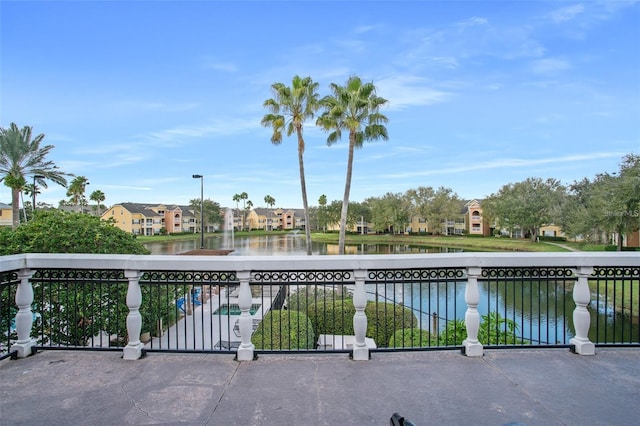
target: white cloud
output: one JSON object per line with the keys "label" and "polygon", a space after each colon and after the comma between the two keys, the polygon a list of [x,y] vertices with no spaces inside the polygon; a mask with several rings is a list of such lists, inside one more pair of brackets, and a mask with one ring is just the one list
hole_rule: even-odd
{"label": "white cloud", "polygon": [[605,158],[621,157],[625,154],[621,152],[602,152],[597,153],[570,155],[559,157],[532,159],[508,158],[498,159],[493,161],[473,163],[458,166],[427,170],[416,172],[394,173],[382,175],[381,178],[399,179],[446,174],[450,174],[480,170],[500,169],[509,168],[524,168],[538,165],[575,162],[580,161],[587,161]]}
{"label": "white cloud", "polygon": [[573,19],[580,14],[584,13],[584,4],[576,4],[574,5],[565,7],[552,11],[549,15],[553,22],[558,23],[569,21]]}
{"label": "white cloud", "polygon": [[567,70],[572,68],[571,64],[567,61],[562,59],[548,58],[543,59],[535,60],[531,62],[531,71],[537,74],[547,74]]}
{"label": "white cloud", "polygon": [[237,71],[237,67],[233,62],[219,60],[215,58],[210,57],[206,57],[202,59],[204,69],[205,68],[212,69],[214,70],[227,72],[231,73]]}
{"label": "white cloud", "polygon": [[427,85],[423,78],[409,75],[396,75],[377,80],[375,83],[379,95],[389,100],[388,107],[392,110],[397,110],[412,106],[423,106],[430,105],[447,101],[452,95],[451,93],[439,90]]}

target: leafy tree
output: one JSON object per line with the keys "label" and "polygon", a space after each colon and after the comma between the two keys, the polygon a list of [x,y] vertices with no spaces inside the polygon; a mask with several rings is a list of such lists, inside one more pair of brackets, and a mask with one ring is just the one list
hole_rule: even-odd
{"label": "leafy tree", "polygon": [[[202,199],[202,203],[204,207],[204,229],[207,229],[210,225],[219,224],[223,222],[224,218],[219,203],[218,203],[208,198],[203,200]],[[193,211],[195,217],[200,218],[201,203],[200,199],[190,199],[189,205]]]}
{"label": "leafy tree", "polygon": [[340,139],[343,131],[348,132],[349,144],[345,189],[342,204],[340,221],[339,254],[344,254],[347,218],[353,165],[354,149],[362,147],[365,141],[388,140],[388,135],[385,125],[388,121],[387,117],[379,112],[380,107],[387,103],[387,99],[377,96],[375,87],[373,83],[363,83],[359,77],[352,75],[343,86],[331,82],[330,89],[333,94],[323,98],[320,102],[324,110],[316,123],[324,130],[328,132],[327,144],[332,145]]}
{"label": "leafy tree", "polygon": [[638,229],[640,225],[640,155],[629,154],[623,158],[618,175],[612,176],[606,174],[600,176],[603,184],[600,196],[607,200],[604,221],[607,227],[617,233],[618,237],[617,244],[618,251],[622,250],[624,235]]}
{"label": "leafy tree", "polygon": [[89,185],[88,179],[84,176],[76,176],[71,182],[69,186],[66,194],[70,199],[71,202],[78,207],[78,211],[81,212],[83,207],[86,203],[85,193],[87,184]]}
{"label": "leafy tree", "polygon": [[32,127],[25,126],[20,130],[15,123],[11,123],[8,129],[0,127],[0,180],[12,190],[13,230],[19,226],[19,199],[20,193],[26,184],[25,176],[44,176],[44,178],[36,177],[36,182],[43,187],[47,187],[45,179],[48,179],[64,187],[68,184],[65,177],[70,175],[59,170],[57,165],[46,158],[53,149],[53,145],[40,146],[45,136],[41,133],[32,139]]}
{"label": "leafy tree", "polygon": [[[42,344],[49,342],[66,345],[84,345],[101,331],[122,336],[126,335],[126,294],[127,288],[126,281],[122,284],[100,285],[100,290],[96,290],[96,284],[90,284],[79,279],[65,280],[62,273],[59,281],[52,279],[33,282],[34,298],[33,311],[41,314],[41,324],[46,325],[46,330],[33,329],[34,337],[46,336]],[[130,234],[114,226],[112,222],[102,221],[97,217],[79,213],[56,210],[41,210],[36,212],[34,219],[14,230],[4,229],[0,231],[0,255],[24,253],[79,253],[118,254],[149,254],[148,250]],[[8,290],[3,290],[0,295],[2,306],[12,306],[14,302],[9,300]],[[148,289],[143,289],[143,300],[147,300]],[[56,276],[56,272],[51,272],[50,277]]]}
{"label": "leafy tree", "polygon": [[335,225],[340,223],[341,214],[342,208],[342,202],[338,200],[333,200],[326,208],[326,214],[327,224]]}
{"label": "leafy tree", "polygon": [[407,196],[411,201],[413,215],[425,218],[427,222],[428,229],[435,235],[439,234],[443,229],[443,223],[459,215],[462,202],[456,193],[451,188],[439,187],[436,191],[431,187],[421,187],[407,191]]}
{"label": "leafy tree", "polygon": [[483,204],[483,211],[489,217],[498,221],[500,227],[511,230],[520,229],[534,241],[538,236],[540,227],[546,224],[560,223],[561,214],[560,207],[565,196],[565,188],[555,179],[528,178],[524,181],[513,184],[504,185],[498,192],[488,197]]}
{"label": "leafy tree", "polygon": [[94,201],[96,202],[95,209],[95,215],[99,215],[101,207],[101,202],[105,201],[106,197],[103,191],[99,190],[94,190],[90,195],[90,200]]}
{"label": "leafy tree", "polygon": [[376,231],[380,232],[393,231],[393,234],[403,232],[410,221],[410,211],[407,197],[400,193],[390,193],[390,192],[379,198],[371,198],[367,199],[371,212],[371,217]]}
{"label": "leafy tree", "polygon": [[305,143],[303,135],[303,125],[305,121],[313,119],[318,108],[318,96],[317,91],[318,85],[309,77],[302,78],[296,75],[293,79],[290,87],[282,83],[273,83],[272,90],[274,97],[266,100],[263,106],[271,111],[262,118],[261,124],[266,127],[272,127],[273,131],[270,141],[275,145],[279,145],[282,141],[282,132],[286,131],[287,136],[291,136],[295,132],[298,144],[298,161],[305,222],[307,256],[312,254],[312,246],[310,230],[309,210],[306,187],[303,156],[305,149]]}
{"label": "leafy tree", "polygon": [[15,230],[6,230],[0,234],[0,255],[27,253],[82,253],[123,254],[148,254],[148,250],[130,234],[114,226],[112,222],[104,221],[97,217],[52,209],[38,211],[33,220]]}
{"label": "leafy tree", "polygon": [[323,232],[326,232],[328,220],[327,207],[327,199],[326,195],[322,194],[319,198],[318,202],[319,206],[317,212],[317,217],[318,227],[322,228]]}

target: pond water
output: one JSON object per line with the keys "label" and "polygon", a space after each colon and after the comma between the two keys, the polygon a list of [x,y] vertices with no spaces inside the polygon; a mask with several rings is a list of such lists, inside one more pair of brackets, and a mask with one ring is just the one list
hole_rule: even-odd
{"label": "pond water", "polygon": [[[478,309],[481,315],[489,311],[499,312],[501,316],[512,320],[517,324],[519,336],[529,343],[566,344],[573,335],[573,310],[575,306],[570,288],[550,288],[546,282],[533,282],[525,285],[509,282],[498,284],[481,283],[479,288],[481,300]],[[465,282],[452,283],[412,284],[397,285],[389,284],[390,288],[368,287],[369,298],[378,298],[397,303],[401,303],[413,311],[425,328],[430,329],[434,312],[438,318],[463,319],[466,311],[464,299]],[[306,255],[305,235],[293,234],[243,237],[235,238],[233,256],[246,255],[251,256]],[[612,310],[590,309],[592,325],[589,335],[593,341],[629,341],[636,341],[640,335],[637,317],[633,319],[612,315]],[[462,252],[460,248],[414,246],[402,244],[348,244],[345,248],[346,254],[396,254]],[[199,248],[200,240],[172,241],[144,244],[153,254],[178,254]],[[313,255],[338,255],[338,244],[313,242],[312,249]],[[205,238],[205,249],[229,249],[225,245],[222,235]],[[595,335],[598,323],[599,335]],[[443,326],[442,321],[438,328]]]}
{"label": "pond water", "polygon": [[[287,234],[238,237],[234,238],[233,252],[229,255],[261,256],[306,255],[306,247],[304,234]],[[461,252],[464,250],[457,248],[414,246],[403,244],[346,244],[345,249],[346,254],[400,254],[423,253]],[[152,254],[178,254],[200,248],[200,239],[176,241],[152,242],[143,243]],[[312,242],[312,251],[313,255],[338,255],[338,243]],[[221,233],[220,235],[205,238],[204,249],[229,249]]]}

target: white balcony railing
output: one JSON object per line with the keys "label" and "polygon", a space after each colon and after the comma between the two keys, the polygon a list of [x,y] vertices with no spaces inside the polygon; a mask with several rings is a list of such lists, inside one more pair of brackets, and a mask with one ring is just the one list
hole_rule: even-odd
{"label": "white balcony railing", "polygon": [[[128,285],[126,292],[126,332],[128,340],[123,350],[125,359],[138,359],[142,354],[145,346],[140,339],[142,320],[140,309],[143,302],[140,283],[142,275],[150,271],[172,273],[233,274],[239,317],[231,327],[239,338],[236,357],[240,360],[254,360],[255,347],[251,339],[256,326],[256,317],[250,312],[255,301],[251,289],[259,285],[297,287],[330,283],[346,284],[352,288],[353,324],[352,357],[357,360],[369,359],[370,344],[367,334],[368,317],[365,311],[368,302],[367,285],[376,287],[375,298],[379,296],[378,287],[394,283],[402,283],[401,292],[414,281],[426,280],[447,270],[455,271],[453,277],[462,283],[464,294],[466,338],[462,344],[466,356],[480,356],[483,352],[483,343],[478,340],[480,295],[479,281],[487,281],[487,271],[498,270],[497,274],[529,274],[542,280],[561,271],[558,279],[564,283],[568,282],[575,308],[572,316],[571,348],[578,354],[591,355],[595,353],[595,344],[589,338],[591,315],[587,307],[595,301],[589,288],[589,280],[597,279],[593,271],[611,271],[612,287],[617,282],[620,287],[629,286],[631,302],[621,303],[632,317],[637,317],[638,281],[640,277],[640,252],[581,253],[471,253],[408,255],[314,256],[197,256],[46,254],[27,254],[0,257],[0,270],[3,274],[3,285],[16,284],[15,303],[17,310],[15,317],[15,331],[18,337],[11,342],[11,348],[20,358],[29,355],[36,343],[31,336],[34,317],[32,306],[34,299],[32,280],[37,271],[61,270],[72,271],[118,271]],[[271,281],[263,279],[268,275],[276,278]],[[547,302],[551,296],[545,295]],[[507,297],[506,293],[498,296]]]}

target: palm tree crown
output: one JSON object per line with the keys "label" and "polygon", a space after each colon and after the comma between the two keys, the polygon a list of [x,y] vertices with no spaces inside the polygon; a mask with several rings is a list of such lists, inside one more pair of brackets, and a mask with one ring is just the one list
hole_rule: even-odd
{"label": "palm tree crown", "polygon": [[307,255],[312,255],[311,244],[309,212],[307,197],[303,156],[305,149],[305,144],[303,136],[303,125],[305,121],[313,119],[319,106],[319,97],[317,93],[318,84],[309,77],[302,78],[296,75],[293,79],[290,87],[282,83],[273,83],[272,90],[274,97],[266,100],[263,105],[270,112],[263,117],[261,124],[265,127],[272,127],[273,131],[270,141],[275,145],[279,145],[282,141],[282,134],[284,130],[289,137],[295,132],[297,137],[298,145],[298,157],[305,222]]}
{"label": "palm tree crown", "polygon": [[70,174],[60,171],[54,163],[46,158],[53,149],[53,145],[40,146],[45,136],[41,133],[32,139],[32,128],[25,125],[21,130],[15,123],[11,123],[7,129],[0,127],[0,178],[12,191],[13,229],[19,225],[19,201],[20,193],[26,184],[26,176],[36,176],[37,183],[42,187],[47,187],[45,179],[50,180],[66,188],[67,182],[65,176],[72,176]]}
{"label": "palm tree crown", "polygon": [[377,96],[375,87],[373,83],[363,83],[359,77],[351,76],[344,87],[333,82],[330,86],[332,94],[323,98],[320,103],[324,110],[316,123],[324,130],[328,132],[327,145],[332,145],[340,139],[343,131],[348,132],[349,138],[349,144],[346,180],[341,214],[339,244],[339,254],[344,254],[347,214],[349,199],[352,171],[354,149],[362,147],[365,141],[388,140],[388,134],[385,125],[388,121],[387,117],[379,112],[379,108],[388,102],[385,98]]}
{"label": "palm tree crown", "polygon": [[78,207],[79,211],[81,210],[86,201],[85,194],[86,186],[89,185],[88,179],[84,176],[76,176],[71,182],[68,188],[66,195],[70,197],[70,201]]}

